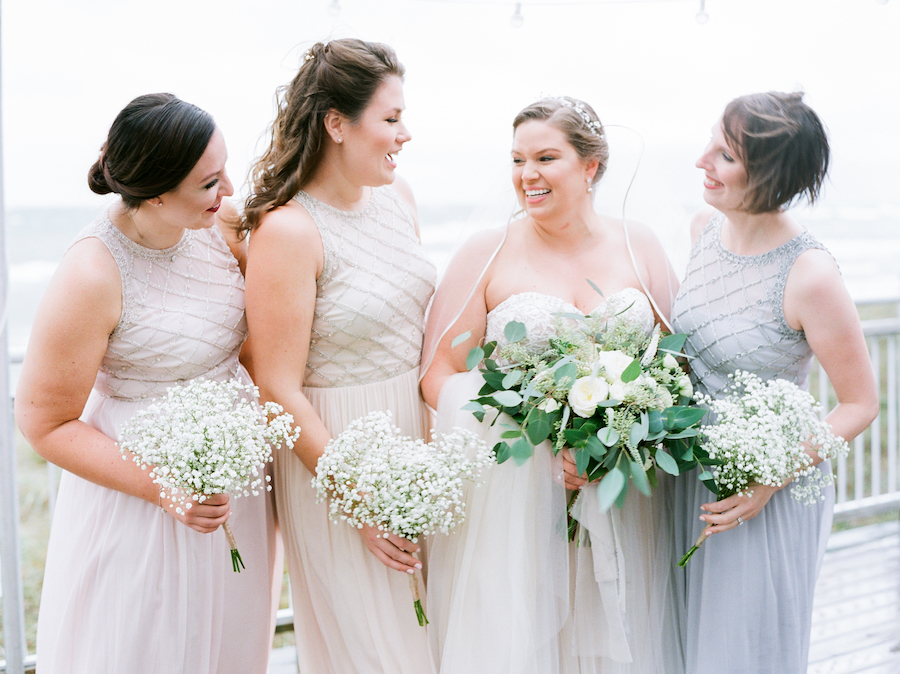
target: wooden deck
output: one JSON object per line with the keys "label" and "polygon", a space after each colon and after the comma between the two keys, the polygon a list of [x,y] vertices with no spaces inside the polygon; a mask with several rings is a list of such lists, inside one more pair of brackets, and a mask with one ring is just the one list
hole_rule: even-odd
{"label": "wooden deck", "polygon": [[[818,582],[815,601],[808,674],[900,674],[900,521],[860,527],[832,534]],[[269,674],[297,674],[295,653],[291,647],[273,651],[268,670]]]}

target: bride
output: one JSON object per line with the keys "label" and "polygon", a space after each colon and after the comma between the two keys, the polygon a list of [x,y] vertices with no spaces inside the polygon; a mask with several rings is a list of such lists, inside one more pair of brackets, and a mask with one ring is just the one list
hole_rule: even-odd
{"label": "bride", "polygon": [[[655,587],[656,534],[658,497],[648,500],[632,491],[623,509],[600,514],[594,483],[585,485],[565,448],[556,459],[546,440],[522,466],[509,461],[491,466],[484,481],[468,490],[466,522],[450,536],[439,536],[429,543],[429,611],[433,652],[443,674],[490,672],[543,674],[580,672],[662,672],[659,626],[663,588]],[[513,121],[512,182],[525,215],[502,229],[484,232],[470,239],[453,259],[435,297],[426,329],[425,373],[421,383],[424,399],[437,410],[437,432],[457,426],[472,428],[493,445],[503,430],[501,422],[480,424],[462,406],[476,395],[482,381],[478,371],[468,372],[465,361],[470,349],[484,341],[503,340],[503,328],[512,319],[526,324],[529,349],[545,348],[558,313],[624,312],[650,331],[656,322],[667,322],[673,283],[663,248],[649,228],[595,213],[592,190],[606,170],[609,151],[604,129],[592,108],[584,102],[566,97],[541,100],[523,109]],[[581,487],[575,510],[590,538],[578,546],[568,543],[564,527],[567,496]]]}

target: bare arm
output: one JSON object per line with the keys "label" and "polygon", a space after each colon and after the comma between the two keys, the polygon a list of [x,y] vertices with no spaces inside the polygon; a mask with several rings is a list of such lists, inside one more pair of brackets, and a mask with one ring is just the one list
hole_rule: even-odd
{"label": "bare arm", "polygon": [[[878,394],[867,348],[855,306],[844,285],[835,261],[825,251],[811,250],[802,254],[791,269],[785,289],[784,304],[785,317],[792,328],[803,330],[813,352],[823,367],[836,393],[837,404],[825,418],[835,434],[850,441],[866,428],[877,415],[879,406]],[[717,526],[706,531],[713,534],[738,526],[737,517],[745,521],[756,516],[779,488],[755,485],[752,497],[733,496],[718,502],[705,504],[702,508],[714,514],[704,515],[700,519]],[[814,464],[822,461],[812,449]]]}
{"label": "bare arm", "polygon": [[[246,276],[246,306],[249,334],[246,348],[254,379],[262,399],[277,402],[292,415],[301,432],[293,450],[312,476],[316,473],[317,462],[332,436],[302,391],[311,336],[317,292],[316,281],[324,266],[324,253],[316,225],[303,207],[293,201],[265,215],[261,224],[251,235]],[[366,527],[359,532],[367,548],[385,565],[399,571],[410,573],[422,566],[411,553],[418,551],[418,546],[405,539],[391,535],[380,538],[376,529]]]}
{"label": "bare arm", "polygon": [[[16,420],[25,437],[40,456],[64,469],[89,481],[145,500],[154,504],[160,503],[160,490],[134,461],[123,461],[114,440],[79,419],[83,411],[107,347],[109,336],[119,320],[122,308],[121,280],[115,263],[105,246],[96,239],[89,238],[75,244],[62,260],[38,308],[16,395]],[[192,509],[180,517],[171,509],[170,514],[198,531],[214,531],[229,515],[228,496],[221,496]]]}

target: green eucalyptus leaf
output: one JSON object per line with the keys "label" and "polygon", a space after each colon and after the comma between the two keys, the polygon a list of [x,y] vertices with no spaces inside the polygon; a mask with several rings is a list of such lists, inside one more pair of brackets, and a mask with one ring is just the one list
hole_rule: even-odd
{"label": "green eucalyptus leaf", "polygon": [[522,437],[522,430],[517,428],[518,429],[504,431],[501,435],[501,438],[506,439],[514,439]]}
{"label": "green eucalyptus leaf", "polygon": [[511,457],[511,448],[507,442],[498,442],[493,448],[495,453],[497,464],[502,464]]}
{"label": "green eucalyptus leaf", "polygon": [[700,430],[696,428],[687,428],[683,430],[676,433],[671,433],[667,436],[672,439],[679,439],[692,437],[696,437],[700,435]]}
{"label": "green eucalyptus leaf", "polygon": [[672,406],[665,411],[667,416],[666,423],[668,428],[673,430],[691,427],[703,419],[707,412],[704,408],[692,406]]}
{"label": "green eucalyptus leaf", "polygon": [[564,379],[569,378],[570,383],[575,381],[578,373],[577,367],[573,362],[568,362],[555,369],[554,374],[554,379],[556,383],[561,383]]}
{"label": "green eucalyptus leaf", "polygon": [[647,430],[644,425],[639,422],[634,422],[629,431],[628,445],[631,447],[637,447],[647,436]]}
{"label": "green eucalyptus leaf", "polygon": [[534,454],[534,446],[524,437],[522,437],[511,446],[511,454],[516,464],[521,465]]}
{"label": "green eucalyptus leaf", "polygon": [[621,377],[622,382],[627,383],[632,381],[638,378],[642,371],[640,362],[638,359],[634,359],[623,371]]}
{"label": "green eucalyptus leaf", "polygon": [[651,496],[651,488],[646,474],[642,465],[635,462],[630,462],[632,480],[640,492],[647,496]]}
{"label": "green eucalyptus leaf", "polygon": [[524,324],[517,321],[509,321],[504,329],[504,336],[509,343],[513,343],[518,342],[525,338],[527,330]]}
{"label": "green eucalyptus leaf", "polygon": [[528,424],[526,433],[530,441],[536,446],[548,438],[552,431],[552,427],[548,420],[543,416],[537,415]]}
{"label": "green eucalyptus leaf", "polygon": [[474,347],[469,352],[466,361],[466,366],[469,371],[475,368],[481,363],[485,356],[484,348],[480,347]]}
{"label": "green eucalyptus leaf", "polygon": [[611,447],[620,441],[620,434],[614,429],[610,427],[605,427],[597,431],[596,437],[607,447]]}
{"label": "green eucalyptus leaf", "polygon": [[673,356],[682,356],[681,351],[686,340],[687,335],[683,333],[676,333],[663,336],[659,342],[658,350],[672,353]]}
{"label": "green eucalyptus leaf", "polygon": [[594,459],[601,461],[607,453],[607,447],[598,439],[597,435],[592,435],[588,437],[585,445],[587,450]]}
{"label": "green eucalyptus leaf", "polygon": [[585,279],[592,289],[596,292],[602,297],[604,296],[603,292],[600,289],[596,284],[589,279]]}
{"label": "green eucalyptus leaf", "polygon": [[578,475],[586,475],[587,470],[590,459],[590,453],[584,448],[574,449],[574,458]]}
{"label": "green eucalyptus leaf", "polygon": [[522,400],[521,396],[517,392],[513,391],[498,390],[490,396],[499,404],[504,407],[514,407],[521,404]]}
{"label": "green eucalyptus leaf", "polygon": [[454,348],[467,340],[471,337],[471,331],[467,331],[457,336],[451,341],[451,348]]}
{"label": "green eucalyptus leaf", "polygon": [[626,483],[626,477],[620,468],[616,467],[608,472],[600,482],[597,489],[599,504],[602,513],[607,511],[618,498],[625,487]]}
{"label": "green eucalyptus leaf", "polygon": [[523,371],[515,369],[506,374],[502,381],[503,388],[507,389],[511,388],[520,382],[523,376]]}
{"label": "green eucalyptus leaf", "polygon": [[676,476],[680,473],[676,460],[668,453],[662,450],[658,450],[655,455],[655,459],[657,464],[662,470],[671,475]]}

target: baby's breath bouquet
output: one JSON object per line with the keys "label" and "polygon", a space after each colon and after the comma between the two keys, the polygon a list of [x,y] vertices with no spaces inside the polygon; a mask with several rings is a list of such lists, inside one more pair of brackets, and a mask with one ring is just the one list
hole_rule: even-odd
{"label": "baby's breath bouquet", "polygon": [[[532,455],[536,446],[549,438],[555,453],[568,446],[579,473],[591,480],[602,478],[598,488],[601,509],[623,505],[630,481],[648,497],[656,483],[655,466],[674,476],[706,460],[696,443],[699,423],[706,411],[690,404],[692,392],[690,381],[678,361],[685,335],[662,335],[658,324],[649,335],[642,325],[619,312],[612,315],[561,314],[556,320],[555,332],[544,351],[536,352],[525,345],[526,327],[515,320],[505,326],[506,343],[497,349],[497,342],[490,342],[469,352],[467,367],[480,367],[485,382],[477,397],[466,406],[481,421],[491,408],[507,414],[515,421],[502,435],[502,439],[494,448],[498,463],[511,458],[520,464]],[[574,536],[573,524],[570,520],[570,536]]]}
{"label": "baby's breath bouquet", "polygon": [[[225,382],[196,379],[188,383],[170,387],[165,396],[141,410],[123,426],[118,443],[124,460],[131,458],[145,470],[149,465],[152,479],[160,488],[160,499],[169,498],[179,515],[214,494],[227,493],[234,497],[257,495],[262,490],[272,490],[261,467],[272,459],[271,446],[284,444],[292,448],[300,429],[292,427],[293,419],[280,405],[268,402],[260,407],[257,388],[233,379]],[[244,565],[227,521],[223,526],[231,549],[233,570],[238,573]]]}
{"label": "baby's breath bouquet", "polygon": [[[723,397],[715,399],[702,395],[695,396],[698,403],[709,408],[714,420],[702,427],[701,443],[715,468],[712,472],[706,471],[699,476],[721,500],[736,494],[751,495],[753,485],[781,486],[792,478],[791,496],[802,503],[811,504],[822,499],[822,488],[833,482],[833,475],[817,470],[808,451],[812,448],[823,460],[849,453],[849,446],[845,440],[833,434],[829,425],[819,418],[820,407],[813,396],[788,380],[778,379],[763,381],[756,375],[745,371],[737,371],[730,376],[730,382]],[[682,568],[707,537],[701,534],[694,546],[679,561],[678,566]]]}
{"label": "baby's breath bouquet", "polygon": [[[448,532],[464,519],[463,479],[475,480],[483,467],[493,459],[483,441],[469,431],[461,430],[441,437],[430,443],[403,435],[393,423],[391,412],[375,411],[351,422],[343,432],[329,442],[318,462],[313,484],[321,501],[330,499],[329,514],[334,522],[344,521],[357,528],[368,525],[415,542],[419,536]],[[413,573],[409,581],[420,626],[428,624],[418,593],[417,581]]]}

